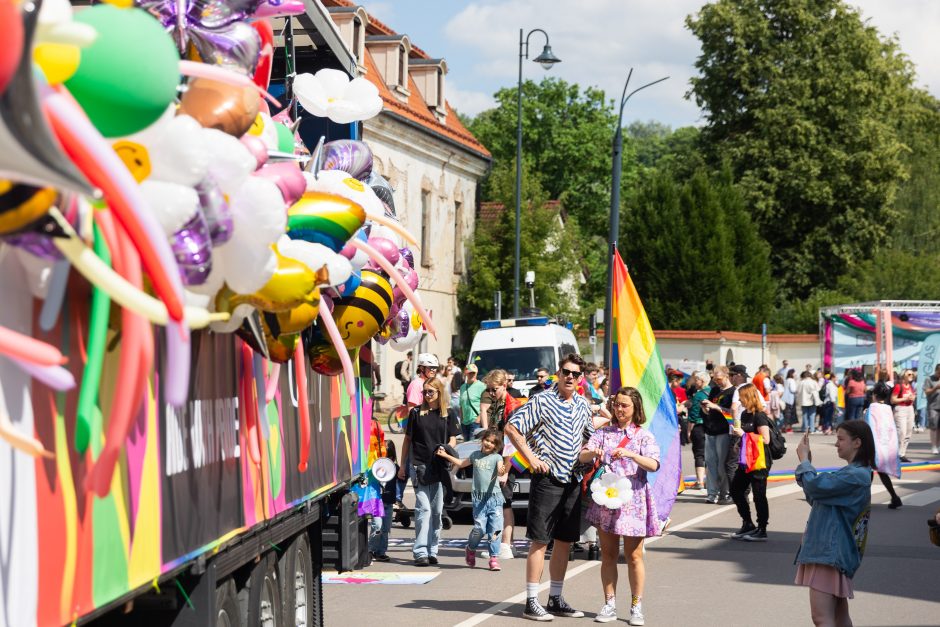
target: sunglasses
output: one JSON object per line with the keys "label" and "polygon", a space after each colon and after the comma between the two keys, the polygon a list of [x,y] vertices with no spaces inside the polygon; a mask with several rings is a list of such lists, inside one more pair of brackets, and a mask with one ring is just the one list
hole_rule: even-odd
{"label": "sunglasses", "polygon": [[570,376],[576,379],[582,375],[581,371],[574,371],[563,367],[561,371],[563,377],[567,377]]}
{"label": "sunglasses", "polygon": [[437,394],[437,390],[431,389],[426,389],[422,391],[425,396],[433,396]]}
{"label": "sunglasses", "polygon": [[538,374],[537,377],[537,379],[543,379],[547,377],[547,375],[543,374]]}
{"label": "sunglasses", "polygon": [[632,406],[632,404],[619,402],[613,402],[611,403],[614,408],[620,408],[624,409]]}

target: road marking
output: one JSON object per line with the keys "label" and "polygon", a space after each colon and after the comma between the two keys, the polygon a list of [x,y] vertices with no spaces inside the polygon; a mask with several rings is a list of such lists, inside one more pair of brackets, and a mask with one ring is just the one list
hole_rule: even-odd
{"label": "road marking", "polygon": [[906,495],[902,500],[904,506],[924,506],[940,500],[940,487],[935,487],[926,490],[920,491],[910,495]]}
{"label": "road marking", "polygon": [[[509,607],[526,600],[526,592],[524,591],[490,607],[466,620],[459,623],[454,627],[472,627],[481,623]],[[667,534],[693,526],[705,520],[735,509],[734,505],[719,507],[711,511],[679,524],[669,527]],[[801,487],[795,484],[791,484],[767,490],[767,498],[771,499],[803,491]],[[586,563],[566,572],[565,581],[573,578],[588,570],[602,564],[599,560]],[[647,539],[643,545],[647,546],[661,540],[664,536],[657,536]],[[539,584],[538,593],[549,588],[551,582],[547,581]]]}

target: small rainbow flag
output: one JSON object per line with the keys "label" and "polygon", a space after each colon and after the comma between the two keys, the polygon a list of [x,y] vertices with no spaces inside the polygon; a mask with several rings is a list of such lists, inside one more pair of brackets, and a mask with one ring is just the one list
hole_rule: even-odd
{"label": "small rainbow flag", "polygon": [[611,375],[610,394],[623,386],[631,386],[638,389],[642,398],[648,426],[660,447],[660,467],[657,472],[647,474],[660,521],[666,523],[680,487],[681,473],[681,458],[676,401],[667,384],[664,367],[648,317],[619,252],[615,250],[613,261],[612,321],[610,327],[612,345],[610,371]]}
{"label": "small rainbow flag", "polygon": [[720,409],[721,413],[726,420],[729,424],[733,424],[733,417],[732,413],[730,409],[722,408]]}
{"label": "small rainbow flag", "polygon": [[517,472],[524,472],[530,470],[530,464],[521,453],[517,449],[514,453],[510,459],[510,463],[514,469],[515,468]]}

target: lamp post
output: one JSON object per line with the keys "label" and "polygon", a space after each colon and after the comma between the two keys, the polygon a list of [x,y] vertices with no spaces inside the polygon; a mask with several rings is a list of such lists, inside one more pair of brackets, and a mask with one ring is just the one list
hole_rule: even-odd
{"label": "lamp post", "polygon": [[620,185],[622,170],[622,153],[623,143],[622,122],[625,105],[632,95],[648,87],[667,80],[668,76],[646,84],[634,90],[628,94],[627,90],[634,70],[630,68],[622,93],[617,124],[613,141],[612,156],[612,174],[611,207],[609,220],[608,281],[604,316],[605,333],[604,340],[604,364],[609,369],[611,365],[611,347],[612,335],[611,331],[613,276],[613,260],[619,234]]}
{"label": "lamp post", "polygon": [[536,32],[540,32],[545,36],[546,42],[542,52],[533,61],[540,64],[544,69],[549,70],[555,64],[562,61],[553,54],[549,42],[549,36],[543,29],[535,28],[523,37],[524,29],[520,29],[519,56],[517,124],[516,178],[515,187],[515,239],[514,262],[513,317],[519,317],[520,271],[521,241],[521,225],[522,145],[522,76],[523,60],[528,58],[529,37]]}

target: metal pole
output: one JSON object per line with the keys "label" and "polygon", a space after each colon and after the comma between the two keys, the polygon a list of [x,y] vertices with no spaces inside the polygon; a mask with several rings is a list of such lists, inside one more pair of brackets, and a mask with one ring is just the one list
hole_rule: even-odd
{"label": "metal pole", "polygon": [[611,367],[612,336],[613,261],[616,250],[619,233],[620,188],[621,187],[623,138],[622,129],[623,112],[626,104],[632,95],[646,88],[668,79],[668,76],[646,84],[627,94],[627,91],[632,74],[632,67],[629,72],[623,89],[618,116],[618,120],[612,147],[612,182],[608,240],[609,244],[608,253],[608,281],[605,305],[605,312],[604,363],[607,368]]}
{"label": "metal pole", "polygon": [[517,135],[515,197],[515,238],[514,261],[513,308],[513,317],[519,317],[520,271],[521,243],[521,225],[522,147],[522,85],[523,49],[524,44],[523,35],[523,29],[519,30],[519,62],[517,92]]}

